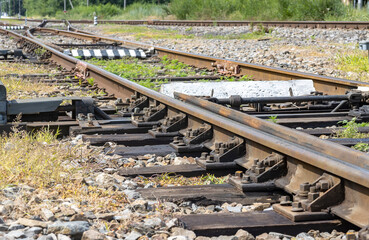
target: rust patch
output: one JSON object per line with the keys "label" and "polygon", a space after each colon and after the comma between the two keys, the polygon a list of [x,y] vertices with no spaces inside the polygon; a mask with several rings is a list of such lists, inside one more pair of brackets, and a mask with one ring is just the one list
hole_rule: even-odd
{"label": "rust patch", "polygon": [[87,64],[81,61],[78,61],[74,70],[76,74],[76,76],[82,79],[86,79],[88,75],[87,66]]}
{"label": "rust patch", "polygon": [[216,68],[219,73],[223,74],[232,75],[236,75],[240,73],[240,66],[237,64],[231,61],[225,60],[219,60],[213,63],[212,62],[212,66]]}

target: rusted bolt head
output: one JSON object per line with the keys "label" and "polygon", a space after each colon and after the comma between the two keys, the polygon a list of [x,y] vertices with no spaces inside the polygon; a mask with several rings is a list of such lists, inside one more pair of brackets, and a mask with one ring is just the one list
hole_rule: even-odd
{"label": "rusted bolt head", "polygon": [[[346,233],[346,239],[349,240],[356,240],[357,239],[356,236],[355,232],[352,232],[350,231]],[[369,238],[369,234],[367,234],[368,236]]]}
{"label": "rusted bolt head", "polygon": [[242,171],[236,171],[235,174],[236,179],[237,178],[241,178],[243,173]]}
{"label": "rusted bolt head", "polygon": [[259,175],[263,173],[265,170],[265,168],[263,167],[256,167],[254,171],[255,173],[255,174]]}
{"label": "rusted bolt head", "polygon": [[315,186],[311,186],[309,190],[310,193],[315,193],[316,191],[316,187]]}
{"label": "rusted bolt head", "polygon": [[280,205],[284,206],[288,206],[292,204],[292,201],[290,200],[290,196],[283,196],[279,199],[280,201]]}
{"label": "rusted bolt head", "polygon": [[249,183],[251,181],[251,177],[247,174],[243,174],[242,178],[241,183]]}
{"label": "rusted bolt head", "polygon": [[315,200],[320,196],[318,192],[309,192],[308,195],[308,201],[311,202]]}
{"label": "rusted bolt head", "polygon": [[253,165],[255,165],[256,166],[259,161],[259,159],[254,159],[253,161]]}
{"label": "rusted bolt head", "polygon": [[320,190],[323,191],[327,191],[330,187],[330,186],[329,182],[325,180],[321,180],[320,182],[319,180],[320,186]]}
{"label": "rusted bolt head", "polygon": [[292,203],[292,207],[291,211],[294,212],[302,212],[303,210],[301,202],[294,202]]}
{"label": "rusted bolt head", "polygon": [[300,184],[300,191],[303,192],[309,192],[310,188],[310,184],[308,183],[304,183]]}
{"label": "rusted bolt head", "polygon": [[207,157],[208,153],[206,152],[202,152],[201,155],[201,159],[205,159]]}

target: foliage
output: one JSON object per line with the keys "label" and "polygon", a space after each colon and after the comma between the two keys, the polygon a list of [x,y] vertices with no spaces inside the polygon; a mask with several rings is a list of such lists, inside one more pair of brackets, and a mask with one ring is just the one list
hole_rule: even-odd
{"label": "foliage", "polygon": [[59,182],[61,181],[60,173],[68,171],[62,167],[62,160],[68,159],[72,156],[70,153],[63,151],[60,147],[56,146],[56,138],[58,134],[45,130],[34,133],[28,133],[16,130],[8,135],[2,135],[0,139],[0,160],[0,187],[9,184],[27,183],[37,185],[47,185],[54,181]]}
{"label": "foliage", "polygon": [[268,119],[268,121],[270,121],[274,123],[277,123],[278,119],[277,120],[277,115],[273,115],[275,116],[270,116]]}
{"label": "foliage", "polygon": [[91,77],[87,79],[87,81],[92,87],[94,84],[94,78],[91,78]]}
{"label": "foliage", "polygon": [[360,151],[364,152],[368,152],[369,150],[369,144],[365,143],[358,143],[351,148],[353,148]]}
{"label": "foliage", "polygon": [[77,6],[73,9],[70,10],[65,13],[61,10],[56,13],[55,17],[61,19],[93,19],[95,13],[99,18],[106,19],[119,15],[123,13],[122,9],[110,3],[108,3],[103,5],[102,4],[98,5],[82,6],[83,5]]}
{"label": "foliage", "polygon": [[338,17],[345,13],[345,7],[340,0],[296,0],[292,1],[286,0],[212,0],[188,0],[184,1],[180,0],[172,0],[169,6],[169,11],[179,19],[221,19],[240,20],[244,19],[249,20],[323,20],[328,17]]}
{"label": "foliage", "polygon": [[353,120],[348,121],[346,120],[339,122],[340,125],[341,123],[344,130],[342,130],[337,132],[336,135],[337,138],[363,138],[368,137],[368,134],[364,133],[360,133],[358,130],[359,127],[364,127],[369,126],[369,123],[365,122],[361,123],[356,123],[356,118],[351,119]]}
{"label": "foliage", "polygon": [[134,37],[136,40],[140,40],[148,38],[159,39],[185,39],[185,38],[189,39],[194,38],[194,36],[190,34],[182,35],[184,34],[179,34],[178,31],[171,29],[163,29],[159,30],[154,28],[143,26],[121,25],[123,26],[115,25],[104,25],[101,30],[106,34],[112,34],[121,33],[128,34]]}
{"label": "foliage", "polygon": [[166,16],[168,15],[168,11],[166,7],[163,5],[161,5],[150,3],[135,2],[127,7],[126,10],[122,12],[119,16],[115,16],[114,19],[125,19],[129,20],[146,19],[162,19]]}
{"label": "foliage", "polygon": [[[136,58],[127,58],[115,60],[104,60],[92,59],[88,61],[91,63],[102,67],[106,70],[124,78],[135,81],[139,84],[152,89],[156,89],[162,84],[168,82],[166,79],[162,80],[152,81],[155,77],[161,74],[170,76],[179,77],[184,77],[188,76],[195,75],[195,71],[189,66],[177,60],[172,60],[165,56],[164,56],[161,61],[159,65],[153,65],[140,62],[140,60]],[[140,78],[145,78],[141,81]]]}
{"label": "foliage", "polygon": [[352,71],[350,72],[369,72],[369,66],[367,53],[368,52],[356,49],[355,50],[351,50],[351,53],[344,53],[336,56],[336,61],[338,64],[338,69],[339,69],[346,72]]}

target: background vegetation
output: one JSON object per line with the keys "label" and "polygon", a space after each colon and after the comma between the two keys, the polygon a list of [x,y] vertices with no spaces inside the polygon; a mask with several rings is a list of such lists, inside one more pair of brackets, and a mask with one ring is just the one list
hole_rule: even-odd
{"label": "background vegetation", "polygon": [[[24,0],[24,7],[27,11],[27,16],[64,18],[73,19],[91,19],[95,12],[100,19],[181,19],[185,20],[196,19],[219,20],[329,20],[358,20],[365,21],[369,20],[367,9],[359,10],[343,5],[341,0],[231,0],[127,0],[127,9],[123,10],[123,0],[89,0],[89,6],[87,6],[87,0],[70,0],[74,6],[72,10],[68,0],[67,1],[67,13],[63,13],[63,1],[57,0]],[[4,9],[14,15],[18,13],[18,1],[14,0],[9,2],[10,6],[5,1],[3,10]],[[22,7],[22,15],[25,11]]]}

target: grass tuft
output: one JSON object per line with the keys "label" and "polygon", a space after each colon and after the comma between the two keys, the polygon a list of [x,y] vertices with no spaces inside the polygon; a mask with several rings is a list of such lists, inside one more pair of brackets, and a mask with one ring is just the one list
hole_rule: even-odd
{"label": "grass tuft", "polygon": [[68,169],[63,166],[63,161],[77,156],[77,152],[72,149],[65,148],[65,145],[58,143],[57,138],[58,133],[51,132],[46,129],[35,133],[28,133],[24,131],[19,131],[15,130],[7,136],[8,135],[2,134],[0,141],[0,165],[0,188],[10,184],[24,184],[41,187],[63,182],[64,180],[63,175],[64,173],[66,177],[73,169]]}

